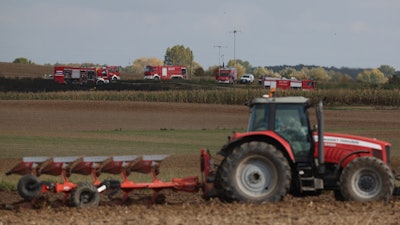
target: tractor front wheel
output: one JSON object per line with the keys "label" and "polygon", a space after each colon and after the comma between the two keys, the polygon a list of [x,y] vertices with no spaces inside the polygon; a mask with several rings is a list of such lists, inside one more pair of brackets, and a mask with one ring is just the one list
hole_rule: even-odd
{"label": "tractor front wheel", "polygon": [[340,179],[340,190],[344,200],[365,202],[368,201],[387,200],[392,194],[394,189],[394,177],[388,166],[384,162],[377,158],[373,157],[360,157],[349,163],[344,169]]}
{"label": "tractor front wheel", "polygon": [[233,201],[259,203],[268,202],[275,202],[281,200],[288,190],[291,182],[291,170],[287,160],[280,151],[279,151],[272,145],[262,142],[252,141],[254,142],[245,143],[240,146],[233,149],[232,153],[225,158],[220,167],[217,173],[216,181],[216,185],[220,199],[228,202]]}
{"label": "tractor front wheel", "polygon": [[71,200],[73,206],[80,207],[86,207],[97,206],[99,205],[100,197],[99,192],[98,192],[96,187],[92,184],[86,183],[81,183],[72,191]]}

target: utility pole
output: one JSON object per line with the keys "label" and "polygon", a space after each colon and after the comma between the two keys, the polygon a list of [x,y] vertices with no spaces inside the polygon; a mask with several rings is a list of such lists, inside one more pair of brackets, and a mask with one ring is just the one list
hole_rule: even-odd
{"label": "utility pole", "polygon": [[214,45],[214,48],[218,48],[219,55],[218,53],[219,64],[218,64],[220,68],[221,64],[220,62],[221,56],[221,48],[226,48],[226,46],[220,45]]}
{"label": "utility pole", "polygon": [[232,30],[234,31],[230,32],[234,34],[234,66],[236,69],[236,33],[241,32],[240,30]]}

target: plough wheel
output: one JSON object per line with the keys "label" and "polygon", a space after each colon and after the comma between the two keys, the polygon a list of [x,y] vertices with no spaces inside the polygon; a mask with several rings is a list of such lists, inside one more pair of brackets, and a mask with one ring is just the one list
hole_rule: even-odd
{"label": "plough wheel", "polygon": [[17,189],[20,196],[26,200],[29,201],[39,196],[41,192],[41,184],[38,178],[35,176],[31,174],[26,174],[28,175],[24,175],[19,181],[17,185]]}
{"label": "plough wheel", "polygon": [[92,184],[86,183],[80,183],[73,191],[71,197],[71,201],[73,205],[73,206],[80,207],[86,207],[97,206],[99,205],[100,197],[99,192],[98,192],[96,187]]}

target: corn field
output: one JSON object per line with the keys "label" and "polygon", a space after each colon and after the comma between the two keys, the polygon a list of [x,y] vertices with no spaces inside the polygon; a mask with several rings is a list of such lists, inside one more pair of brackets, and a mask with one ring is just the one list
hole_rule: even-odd
{"label": "corn field", "polygon": [[[6,92],[0,93],[0,100],[77,100],[100,101],[133,101],[156,102],[198,103],[207,104],[243,104],[255,97],[260,97],[264,94],[267,94],[267,90],[261,89],[226,88],[228,89],[208,90],[179,90],[157,91],[78,91],[56,92],[25,93],[21,92]],[[302,91],[298,90],[285,90],[287,91],[278,90],[274,96],[303,96],[310,99],[314,104],[324,97],[326,106],[381,106],[400,107],[400,89],[390,90],[366,89],[355,90],[343,89],[331,90]]]}

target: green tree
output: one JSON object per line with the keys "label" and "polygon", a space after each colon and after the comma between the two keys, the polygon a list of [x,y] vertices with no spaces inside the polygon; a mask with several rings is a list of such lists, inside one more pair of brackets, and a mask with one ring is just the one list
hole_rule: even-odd
{"label": "green tree", "polygon": [[201,67],[196,67],[198,68],[194,68],[193,75],[197,77],[200,77],[205,75],[205,72],[203,68]]}
{"label": "green tree", "polygon": [[189,47],[186,48],[182,45],[176,45],[171,48],[167,48],[164,60],[164,64],[167,65],[181,65],[189,67],[192,65],[194,57],[192,52]]}
{"label": "green tree", "polygon": [[332,70],[328,71],[328,73],[329,76],[331,81],[341,83],[345,83],[353,81],[353,78],[347,74],[345,74],[339,71],[335,71]]}
{"label": "green tree", "polygon": [[210,66],[206,72],[207,75],[213,77],[215,77],[218,71],[219,66],[217,65],[213,65],[211,66]]}
{"label": "green tree", "polygon": [[22,57],[18,57],[20,58],[16,58],[13,62],[13,63],[28,64],[34,64],[31,60],[27,60],[29,59]]}
{"label": "green tree", "polygon": [[190,69],[192,69],[187,72],[189,72],[189,76],[191,76],[193,74],[195,76],[204,76],[205,74],[205,72],[201,65],[198,62],[194,61],[193,61],[189,68]]}
{"label": "green tree", "polygon": [[396,72],[395,68],[392,67],[388,65],[382,65],[377,69],[380,71],[386,76],[384,77],[391,78]]}
{"label": "green tree", "polygon": [[400,88],[400,72],[396,72],[392,77],[388,79],[388,81],[384,86],[384,88],[389,89],[396,89]]}

